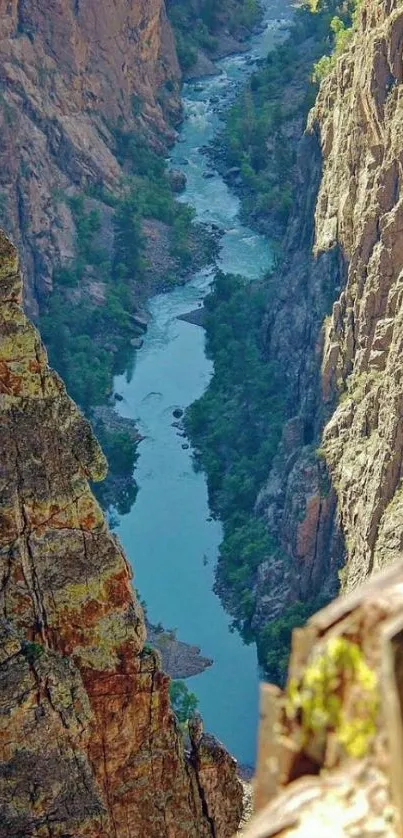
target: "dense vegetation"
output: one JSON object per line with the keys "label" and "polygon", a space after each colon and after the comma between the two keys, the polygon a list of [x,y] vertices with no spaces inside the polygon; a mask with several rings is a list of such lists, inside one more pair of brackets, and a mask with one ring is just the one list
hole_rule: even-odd
{"label": "dense vegetation", "polygon": [[[142,333],[135,319],[137,301],[145,296],[143,287],[146,280],[145,244],[142,231],[143,219],[150,218],[165,222],[170,228],[172,258],[177,266],[178,274],[189,266],[192,259],[191,237],[193,214],[192,209],[176,201],[167,174],[165,161],[139,137],[116,130],[117,153],[121,163],[129,173],[118,196],[107,193],[102,187],[73,197],[57,196],[68,204],[73,216],[76,230],[75,257],[70,264],[61,266],[54,274],[55,288],[40,319],[39,326],[48,351],[50,362],[63,378],[69,393],[91,419],[94,407],[107,403],[112,393],[113,376],[127,369],[133,352],[131,341]],[[135,496],[135,483],[131,478],[136,455],[136,441],[129,434],[113,431],[99,424],[95,427],[108,457],[111,475],[119,486],[116,504],[121,513],[128,511]],[[108,250],[103,244],[104,234],[103,225],[111,228],[110,237],[113,243]],[[106,487],[99,487],[97,494],[102,502],[109,495]],[[176,282],[174,277],[166,276],[166,284]],[[99,296],[93,295],[94,286]]]}
{"label": "dense vegetation", "polygon": [[[122,430],[108,428],[102,420],[96,420],[95,427],[97,438],[107,459],[109,468],[107,479],[101,483],[94,486],[93,490],[100,504],[107,510],[112,505],[119,515],[124,515],[129,512],[136,498],[138,489],[134,476],[134,468],[138,458],[137,446],[138,440],[135,433],[130,433],[122,427]],[[111,526],[114,521],[113,516],[110,521]]]}
{"label": "dense vegetation", "polygon": [[[185,205],[176,202],[168,179],[165,175],[166,165],[163,159],[132,135],[118,134],[118,156],[129,164],[131,175],[127,178],[121,196],[106,195],[102,190],[94,194],[113,208],[114,248],[111,254],[102,247],[100,209],[87,209],[88,200],[82,195],[66,199],[73,213],[76,229],[76,256],[71,265],[61,267],[55,274],[55,291],[40,322],[42,334],[48,349],[51,362],[62,376],[71,395],[84,410],[105,402],[111,391],[113,375],[126,366],[129,340],[138,333],[133,317],[138,296],[145,278],[144,242],[141,227],[143,218],[154,218],[169,224],[172,231],[172,254],[183,268],[191,260],[190,235],[193,211]],[[93,302],[88,286],[92,281],[104,283],[104,304]]]}
{"label": "dense vegetation", "polygon": [[257,496],[268,475],[279,441],[286,414],[284,378],[276,364],[265,359],[262,343],[262,318],[274,292],[274,285],[269,276],[264,283],[247,283],[240,277],[217,273],[210,296],[206,300],[206,353],[214,362],[214,375],[206,393],[188,409],[185,420],[186,428],[195,446],[195,467],[205,469],[208,478],[209,500],[212,511],[223,522],[224,536],[220,549],[216,577],[216,591],[233,617],[233,627],[239,630],[246,642],[256,641],[259,662],[273,682],[283,683],[286,672],[292,629],[301,624],[324,603],[318,599],[292,605],[283,615],[259,629],[253,626],[256,604],[254,589],[258,567],[269,557],[288,562],[280,546],[255,511]]}
{"label": "dense vegetation", "polygon": [[318,597],[307,602],[298,602],[288,608],[280,617],[266,624],[259,634],[258,641],[258,650],[260,663],[268,674],[270,681],[283,686],[286,679],[292,632],[297,627],[304,625],[309,617],[326,604],[324,600]]}
{"label": "dense vegetation", "polygon": [[216,276],[211,295],[206,300],[206,353],[214,362],[214,374],[207,392],[188,409],[186,417],[186,427],[197,449],[197,462],[207,472],[210,504],[215,514],[221,518],[224,526],[224,539],[220,549],[217,584],[235,618],[235,623],[247,640],[252,638],[250,629],[255,605],[252,589],[258,565],[276,548],[263,523],[254,513],[256,497],[266,477],[279,441],[285,410],[280,371],[274,363],[268,363],[263,354],[261,321],[270,297],[270,283],[252,285],[235,276],[220,273]]}
{"label": "dense vegetation", "polygon": [[176,44],[179,61],[183,71],[191,70],[197,59],[198,51],[202,50],[210,55],[214,55],[219,47],[218,35],[223,26],[236,36],[242,28],[250,29],[257,21],[261,13],[259,0],[192,0],[170,0],[168,7],[169,16],[175,32]]}
{"label": "dense vegetation", "polygon": [[[243,212],[249,220],[270,219],[270,228],[281,232],[287,221],[293,202],[295,151],[295,136],[300,134],[317,93],[317,83],[346,44],[351,32],[350,27],[357,0],[311,0],[295,10],[294,22],[287,40],[270,53],[253,74],[242,93],[228,113],[224,130],[213,143],[213,157],[227,168],[239,167],[242,186]],[[334,49],[332,56],[327,55]]]}
{"label": "dense vegetation", "polygon": [[[84,197],[69,199],[77,227],[76,257],[70,266],[61,268],[54,274],[55,290],[40,321],[41,332],[49,353],[50,362],[62,376],[71,395],[84,410],[104,402],[111,391],[112,376],[116,368],[115,350],[107,345],[111,338],[117,350],[123,347],[127,338],[135,333],[130,327],[129,314],[132,305],[126,310],[130,295],[127,284],[112,277],[112,264],[106,253],[93,244],[100,227],[99,213],[94,210],[86,212],[84,208]],[[85,279],[91,276],[105,285],[105,305],[97,305],[85,291]],[[95,269],[90,274],[89,268]]]}
{"label": "dense vegetation", "polygon": [[357,20],[360,3],[360,0],[344,0],[344,2],[334,2],[334,0],[309,0],[310,10],[315,14],[321,14],[328,21],[330,16],[330,31],[331,53],[323,55],[318,62],[314,65],[313,79],[319,83],[331,70],[334,66],[337,59],[345,50],[352,37],[357,24]]}

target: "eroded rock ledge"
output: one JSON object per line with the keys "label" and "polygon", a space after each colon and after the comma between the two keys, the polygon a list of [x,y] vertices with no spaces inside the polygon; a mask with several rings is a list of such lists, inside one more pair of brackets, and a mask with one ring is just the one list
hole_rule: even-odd
{"label": "eroded rock ledge", "polygon": [[304,629],[295,630],[287,686],[283,694],[278,688],[266,686],[262,700],[262,723],[256,796],[259,813],[243,834],[247,838],[330,836],[334,838],[396,838],[400,836],[403,811],[402,775],[403,623],[403,567],[401,559],[385,572],[377,575],[357,591],[339,599],[312,618]]}
{"label": "eroded rock ledge", "polygon": [[235,831],[241,815],[242,791],[236,776],[236,764],[220,744],[199,730],[192,740],[192,752],[187,758],[168,700],[168,678],[160,671],[158,655],[145,649],[144,617],[132,590],[130,570],[119,543],[109,531],[87,481],[103,479],[106,463],[89,425],[69,398],[59,377],[50,369],[38,334],[21,309],[22,285],[16,251],[4,235],[0,236],[0,553],[1,590],[0,675],[3,682],[0,744],[0,834],[12,838],[32,836],[85,836],[89,838],[133,838],[137,836],[176,838],[226,838]]}

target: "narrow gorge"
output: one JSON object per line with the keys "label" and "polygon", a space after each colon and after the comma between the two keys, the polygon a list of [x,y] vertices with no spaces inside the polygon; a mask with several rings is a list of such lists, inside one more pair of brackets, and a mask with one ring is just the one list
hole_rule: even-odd
{"label": "narrow gorge", "polygon": [[[89,2],[13,0],[0,6],[0,282],[0,402],[1,684],[0,837],[229,838],[238,830],[244,805],[238,765],[255,767],[259,673],[285,688],[271,687],[264,802],[275,799],[262,822],[251,827],[250,838],[333,830],[342,810],[346,835],[398,836],[393,780],[399,718],[400,568],[360,589],[373,573],[401,559],[402,524],[401,283],[403,260],[401,217],[403,10],[401,0],[314,0],[294,6],[277,0],[151,0]],[[200,673],[178,688],[188,710],[179,712],[160,658],[177,638],[201,648]],[[354,591],[296,631],[287,682],[291,631],[334,598]],[[307,775],[308,793],[301,802],[293,782]],[[356,779],[366,813],[360,820],[354,797]]]}
{"label": "narrow gorge", "polygon": [[117,531],[136,570],[136,578],[151,621],[176,628],[179,637],[201,646],[204,653],[214,661],[211,668],[187,683],[199,700],[199,708],[208,729],[219,737],[243,765],[254,765],[258,706],[258,670],[254,645],[246,646],[238,632],[230,631],[230,622],[213,590],[215,568],[222,532],[219,522],[211,519],[203,473],[195,473],[191,446],[173,415],[176,409],[183,410],[203,393],[211,376],[211,364],[204,353],[204,334],[200,328],[177,318],[200,306],[209,290],[214,270],[235,271],[253,281],[261,279],[270,266],[272,256],[266,239],[241,223],[239,216],[239,201],[210,163],[203,149],[214,137],[220,124],[217,101],[225,111],[257,62],[283,37],[281,28],[287,21],[283,4],[270,2],[260,32],[251,40],[249,52],[222,59],[217,66],[219,73],[211,78],[189,82],[183,92],[185,121],[171,159],[172,166],[186,174],[187,185],[181,199],[196,208],[196,219],[225,231],[220,238],[220,253],[215,265],[202,269],[183,287],[153,298],[150,305],[151,320],[143,347],[130,374],[116,380],[116,389],[122,399],[117,406],[119,413],[135,420],[144,439],[140,446],[136,474],[140,492],[129,514],[121,518]]}

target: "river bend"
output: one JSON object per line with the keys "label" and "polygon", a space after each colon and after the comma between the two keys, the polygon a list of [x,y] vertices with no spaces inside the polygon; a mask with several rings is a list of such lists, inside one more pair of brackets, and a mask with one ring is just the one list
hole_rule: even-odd
{"label": "river bend", "polygon": [[[130,376],[120,376],[115,383],[116,390],[124,398],[118,407],[120,414],[134,419],[144,437],[136,470],[139,493],[131,512],[120,520],[118,533],[135,570],[135,585],[146,602],[150,621],[177,630],[179,639],[200,646],[203,654],[214,661],[214,666],[188,681],[189,688],[197,694],[206,729],[218,736],[241,763],[250,765],[254,763],[258,702],[258,673],[255,647],[245,645],[237,632],[231,633],[230,620],[213,592],[214,568],[222,535],[221,524],[210,519],[205,476],[192,470],[191,450],[183,448],[186,442],[172,425],[175,407],[184,408],[203,393],[209,382],[212,368],[204,353],[204,334],[202,329],[177,319],[179,315],[197,307],[208,291],[213,273],[212,269],[199,271],[187,285],[153,298],[149,305],[151,320],[149,330]],[[217,110],[233,99],[236,89],[252,71],[254,59],[264,56],[282,36],[287,20],[287,4],[278,0],[265,0],[266,11],[263,31],[253,37],[249,53],[229,57],[219,62],[220,75],[185,85],[184,93],[185,121],[170,164],[185,171],[187,178],[187,188],[181,199],[195,207],[198,220],[218,225],[225,230],[218,265],[222,270],[243,275],[252,280],[263,275],[270,265],[270,250],[268,241],[242,224],[239,218],[239,201],[216,172],[209,178],[204,177],[211,164],[200,149],[214,137],[221,124]]]}

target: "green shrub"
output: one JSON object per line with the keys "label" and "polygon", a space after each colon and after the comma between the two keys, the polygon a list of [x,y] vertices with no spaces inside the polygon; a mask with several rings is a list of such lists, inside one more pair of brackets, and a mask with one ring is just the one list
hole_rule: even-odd
{"label": "green shrub", "polygon": [[187,71],[191,69],[196,62],[198,50],[202,49],[211,54],[217,49],[218,43],[216,36],[224,21],[231,32],[236,35],[240,27],[250,28],[255,24],[262,14],[260,3],[256,0],[203,0],[198,4],[197,17],[195,10],[187,0],[172,0],[168,7],[169,17],[174,30],[178,57],[182,70]]}
{"label": "green shrub", "polygon": [[98,439],[108,460],[110,472],[117,476],[125,476],[133,473],[135,464],[138,458],[137,441],[131,434],[126,431],[112,431],[106,428],[103,422],[98,422],[96,429]]}
{"label": "green shrub", "polygon": [[183,680],[172,680],[170,683],[169,690],[171,705],[179,722],[184,725],[196,712],[198,705],[198,700],[195,694],[189,691],[188,687]]}

